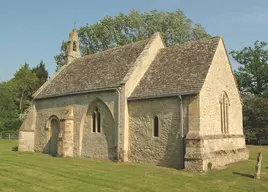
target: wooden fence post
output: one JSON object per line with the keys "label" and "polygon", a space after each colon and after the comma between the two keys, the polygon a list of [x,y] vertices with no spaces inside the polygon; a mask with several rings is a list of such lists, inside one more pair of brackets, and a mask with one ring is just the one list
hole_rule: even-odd
{"label": "wooden fence post", "polygon": [[254,178],[256,179],[260,179],[261,169],[262,154],[263,153],[259,152],[257,158],[256,166],[255,169],[255,173]]}

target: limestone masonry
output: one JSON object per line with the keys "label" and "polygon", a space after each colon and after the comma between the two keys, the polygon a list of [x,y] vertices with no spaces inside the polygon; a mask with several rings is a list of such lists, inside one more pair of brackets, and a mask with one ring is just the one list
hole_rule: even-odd
{"label": "limestone masonry", "polygon": [[89,159],[128,161],[196,171],[205,171],[210,168],[215,168],[239,161],[249,159],[249,154],[246,148],[242,122],[242,107],[239,93],[222,37],[216,37],[165,48],[159,33],[154,34],[151,39],[141,41],[82,57],[80,55],[79,43],[76,28],[71,33],[66,54],[65,65],[56,73],[35,93],[30,112],[20,128],[19,141],[19,151],[33,151],[46,153],[56,156],[84,157]]}

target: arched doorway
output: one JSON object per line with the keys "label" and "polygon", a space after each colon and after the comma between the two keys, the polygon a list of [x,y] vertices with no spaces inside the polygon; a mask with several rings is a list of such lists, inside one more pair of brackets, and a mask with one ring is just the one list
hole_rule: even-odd
{"label": "arched doorway", "polygon": [[59,121],[57,119],[53,118],[52,120],[51,118],[50,125],[50,134],[49,149],[49,153],[53,156],[57,156],[58,150],[57,152],[58,147],[58,143],[59,129],[60,128]]}

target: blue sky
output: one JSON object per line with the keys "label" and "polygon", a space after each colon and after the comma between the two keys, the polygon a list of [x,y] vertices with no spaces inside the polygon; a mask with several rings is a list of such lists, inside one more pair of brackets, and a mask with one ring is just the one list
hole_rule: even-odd
{"label": "blue sky", "polygon": [[[90,0],[47,0],[43,1],[39,0],[0,0],[0,35],[1,39],[0,54],[0,81],[4,81],[10,79],[19,67],[26,62],[32,66],[36,65],[43,59],[49,72],[50,77],[55,71],[56,65],[54,61],[54,56],[59,53],[62,40],[66,40],[73,27],[74,19],[76,17],[77,28],[87,24],[93,24],[100,20],[106,15],[114,16],[121,12],[128,13],[132,8],[142,11],[148,11],[152,9],[171,11],[178,9],[182,9],[187,17],[191,18],[194,22],[201,23],[212,36],[223,35],[228,51],[235,49],[242,49],[244,46],[253,45],[255,40],[268,41],[268,0],[227,0],[223,1],[215,0],[134,0],[100,0],[96,1]],[[235,69],[238,65],[233,62]]]}

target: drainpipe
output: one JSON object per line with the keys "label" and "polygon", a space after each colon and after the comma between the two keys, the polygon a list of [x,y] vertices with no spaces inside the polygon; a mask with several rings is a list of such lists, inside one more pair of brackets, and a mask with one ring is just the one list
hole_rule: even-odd
{"label": "drainpipe", "polygon": [[182,95],[178,95],[178,96],[180,100],[180,169],[184,169],[184,155],[185,151],[184,148],[185,144],[184,139],[184,120],[183,116],[184,118],[183,107],[183,102]]}
{"label": "drainpipe", "polygon": [[117,98],[117,127],[116,125],[117,129],[117,159],[119,162],[120,154],[120,91],[121,87],[120,86],[117,90],[116,88]]}

